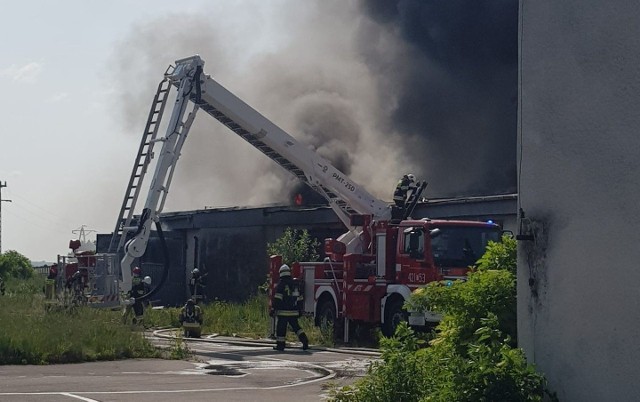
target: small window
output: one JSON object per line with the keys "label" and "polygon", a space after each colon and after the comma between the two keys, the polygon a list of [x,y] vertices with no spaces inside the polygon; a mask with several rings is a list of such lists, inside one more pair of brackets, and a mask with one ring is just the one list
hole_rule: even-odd
{"label": "small window", "polygon": [[424,231],[420,229],[411,228],[404,231],[404,254],[408,254],[411,258],[420,259],[424,259]]}

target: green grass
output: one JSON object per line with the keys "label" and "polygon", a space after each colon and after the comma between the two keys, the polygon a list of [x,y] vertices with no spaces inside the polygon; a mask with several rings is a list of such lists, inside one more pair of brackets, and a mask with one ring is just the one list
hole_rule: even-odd
{"label": "green grass", "polygon": [[[266,338],[270,333],[270,318],[268,314],[268,304],[266,295],[256,295],[243,303],[237,304],[217,301],[209,304],[201,305],[204,317],[203,334],[218,334],[224,336],[235,336],[255,339]],[[154,327],[179,327],[178,317],[180,308],[164,308],[166,309],[145,310],[145,324]],[[332,346],[333,338],[328,334],[323,334],[318,328],[313,325],[313,319],[306,317],[302,317],[299,322],[313,345]],[[290,341],[297,341],[296,336],[289,330],[286,337]]]}
{"label": "green grass", "polygon": [[[122,323],[120,311],[83,307],[68,309],[58,306],[46,310],[42,288],[44,283],[42,276],[28,280],[8,280],[6,296],[0,296],[0,364],[49,364],[122,359],[128,358],[159,357],[181,359],[190,356],[190,352],[181,339],[164,352],[154,348],[137,329]],[[257,339],[266,338],[271,334],[267,297],[261,293],[240,304],[216,302],[201,306],[204,316],[203,333]],[[179,308],[153,309],[146,308],[145,313],[145,326],[150,327],[179,327]],[[299,321],[313,345],[333,346],[333,337],[328,333],[323,333],[313,325],[312,318],[304,317]],[[298,341],[295,335],[290,329],[287,334],[288,341]]]}
{"label": "green grass", "polygon": [[7,285],[7,294],[0,297],[0,322],[2,326],[0,333],[0,364],[47,364],[119,359],[141,357],[158,357],[159,353],[140,333],[132,331],[130,326],[123,325],[120,320],[120,312],[82,307],[71,310],[61,309],[50,309],[46,311],[42,293],[42,277],[24,281],[11,280]]}

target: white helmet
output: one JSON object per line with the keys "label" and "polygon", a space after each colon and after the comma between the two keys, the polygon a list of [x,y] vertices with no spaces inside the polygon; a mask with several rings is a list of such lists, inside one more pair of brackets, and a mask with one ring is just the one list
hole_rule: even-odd
{"label": "white helmet", "polygon": [[145,276],[143,280],[143,282],[147,284],[148,285],[150,285],[152,281],[151,277],[149,276]]}
{"label": "white helmet", "polygon": [[279,271],[279,275],[281,278],[287,276],[291,276],[291,271],[290,267],[286,264],[284,264],[280,267]]}
{"label": "white helmet", "polygon": [[412,182],[415,182],[415,175],[413,174],[407,174],[408,179]]}

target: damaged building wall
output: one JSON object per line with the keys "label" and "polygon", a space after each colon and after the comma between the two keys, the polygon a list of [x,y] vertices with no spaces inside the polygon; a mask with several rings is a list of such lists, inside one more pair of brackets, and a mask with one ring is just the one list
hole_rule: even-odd
{"label": "damaged building wall", "polygon": [[550,0],[530,1],[520,0],[519,184],[520,236],[518,255],[518,323],[519,345],[524,348],[529,359],[549,379],[549,386],[562,401],[632,401],[640,395],[640,365],[640,346],[636,340],[640,329],[640,281],[638,237],[639,214],[637,205],[638,191],[640,137],[637,132],[640,122],[639,68],[640,64],[640,26],[637,22],[640,3],[624,1],[603,2],[571,0],[561,2]]}

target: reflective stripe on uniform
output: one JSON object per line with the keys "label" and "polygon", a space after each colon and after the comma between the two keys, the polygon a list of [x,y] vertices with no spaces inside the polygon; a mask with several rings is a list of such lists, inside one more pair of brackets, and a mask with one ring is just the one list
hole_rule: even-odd
{"label": "reflective stripe on uniform", "polygon": [[280,316],[299,316],[299,312],[296,310],[278,310],[277,315]]}

